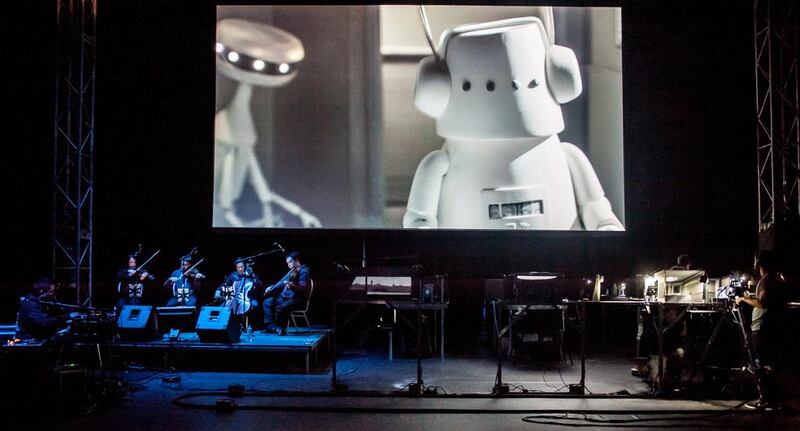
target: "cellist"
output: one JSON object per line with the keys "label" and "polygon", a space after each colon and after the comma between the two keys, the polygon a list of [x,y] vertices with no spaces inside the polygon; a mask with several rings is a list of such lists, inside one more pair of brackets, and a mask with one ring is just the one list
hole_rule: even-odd
{"label": "cellist", "polygon": [[[252,265],[245,258],[238,258],[234,260],[235,270],[226,277],[223,283],[217,290],[215,294],[215,302],[220,302],[225,305],[231,307],[235,314],[241,311],[256,310],[258,306],[258,301],[255,295],[260,291],[263,284],[257,275],[253,272]],[[244,292],[244,296],[239,299],[248,301],[250,304],[234,304],[237,289]]]}

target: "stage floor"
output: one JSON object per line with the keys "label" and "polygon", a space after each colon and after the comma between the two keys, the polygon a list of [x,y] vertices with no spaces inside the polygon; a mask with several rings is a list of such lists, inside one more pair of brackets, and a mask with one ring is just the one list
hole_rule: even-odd
{"label": "stage floor", "polygon": [[[506,397],[489,396],[495,381],[496,362],[488,355],[426,359],[422,361],[424,386],[430,388],[437,387],[438,396],[410,397],[404,388],[416,380],[416,359],[388,359],[386,352],[351,348],[342,353],[338,362],[338,382],[349,385],[349,391],[338,395],[331,393],[331,368],[319,367],[308,373],[271,373],[176,371],[172,369],[141,369],[130,356],[126,370],[105,374],[120,379],[125,392],[121,400],[102,405],[88,412],[76,407],[69,408],[71,416],[57,423],[58,429],[93,429],[138,430],[235,428],[243,430],[271,428],[282,429],[360,429],[364,430],[453,429],[564,429],[561,425],[530,424],[522,420],[527,416],[560,414],[561,420],[546,420],[551,423],[591,425],[582,419],[584,414],[598,420],[635,420],[669,414],[665,421],[640,423],[642,429],[664,426],[739,428],[749,427],[798,429],[797,417],[765,415],[729,410],[740,405],[743,400],[719,400],[707,401],[656,398],[648,397],[649,386],[630,374],[631,360],[623,356],[593,356],[587,360],[586,388],[595,396],[586,398],[567,395],[566,384],[579,382],[581,365],[567,361],[518,364],[505,362],[502,379],[518,394]],[[268,352],[260,350],[271,343],[272,335],[261,335],[239,351],[236,366],[241,366],[245,360],[262,360]],[[213,406],[221,398],[231,398],[241,409],[228,414],[215,413]],[[242,385],[251,396],[235,396],[224,392],[233,384]],[[175,405],[176,396],[192,396],[185,400],[204,408],[188,408]],[[212,345],[205,350],[188,349],[209,360],[215,360]],[[35,416],[8,415],[5,420],[36,420]],[[169,351],[162,342],[155,342],[162,353]],[[684,417],[695,414],[705,417],[689,421]],[[568,421],[562,418],[566,410],[574,413]],[[298,335],[296,345],[302,346],[302,336]],[[519,395],[523,387],[528,395]],[[609,427],[594,422],[592,426]],[[186,345],[194,341],[187,336]]]}
{"label": "stage floor", "polygon": [[[582,412],[597,420],[617,419],[634,420],[669,414],[674,415],[660,423],[640,423],[642,429],[663,426],[739,428],[743,427],[790,428],[798,426],[797,418],[726,411],[739,405],[741,401],[707,401],[642,398],[593,398],[557,397],[562,376],[566,382],[574,382],[576,366],[562,364],[558,366],[507,367],[506,374],[511,382],[541,393],[535,398],[502,398],[400,397],[344,395],[338,396],[324,393],[330,389],[330,371],[308,374],[259,374],[237,373],[126,371],[121,376],[132,389],[119,406],[65,422],[63,429],[120,429],[157,430],[165,428],[164,418],[182,429],[211,429],[220,427],[247,430],[263,429],[265,424],[274,429],[347,429],[378,430],[439,429],[445,430],[488,429],[564,429],[557,425],[536,425],[524,422],[521,418],[532,415],[551,415],[557,411]],[[349,352],[339,362],[340,381],[347,383],[353,392],[375,390],[386,392],[397,391],[415,378],[416,361],[409,359],[388,360],[382,355],[373,353],[363,356]],[[425,360],[423,378],[426,386],[440,386],[450,394],[472,392],[488,395],[494,378],[494,366],[489,358],[459,358],[442,361],[435,359]],[[626,361],[604,358],[591,360],[586,384],[594,393],[646,389],[635,384],[637,379],[627,375],[629,365]],[[183,408],[172,403],[177,396],[205,391],[225,390],[230,384],[241,384],[249,391],[264,391],[264,396],[231,397],[224,394],[208,394],[187,399],[193,403],[212,407],[219,398],[231,398],[244,409],[228,414],[217,413],[212,409]],[[584,416],[577,412],[571,420],[561,420],[564,425],[587,424],[574,419]],[[694,414],[707,416],[691,421],[675,418]],[[293,396],[290,392],[317,392],[312,396]]]}

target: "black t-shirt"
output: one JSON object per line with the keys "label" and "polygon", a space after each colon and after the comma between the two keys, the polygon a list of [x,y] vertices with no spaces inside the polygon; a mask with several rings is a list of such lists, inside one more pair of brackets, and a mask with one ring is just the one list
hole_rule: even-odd
{"label": "black t-shirt", "polygon": [[23,339],[31,339],[44,340],[55,334],[58,329],[63,326],[67,319],[67,315],[53,317],[45,313],[38,297],[31,295],[27,295],[21,299],[20,310],[18,316],[16,338]]}

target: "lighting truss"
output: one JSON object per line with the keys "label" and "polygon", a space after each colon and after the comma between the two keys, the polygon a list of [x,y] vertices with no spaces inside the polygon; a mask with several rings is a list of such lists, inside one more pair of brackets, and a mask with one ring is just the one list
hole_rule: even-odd
{"label": "lighting truss", "polygon": [[53,190],[53,249],[52,272],[53,280],[61,286],[61,300],[78,304],[92,304],[92,236],[94,131],[96,0],[56,0],[57,6],[56,71],[54,126]]}
{"label": "lighting truss", "polygon": [[795,0],[754,0],[754,23],[757,135],[758,203],[759,211],[758,232],[764,232],[782,223],[800,218],[800,113],[798,101],[798,76],[798,6]]}

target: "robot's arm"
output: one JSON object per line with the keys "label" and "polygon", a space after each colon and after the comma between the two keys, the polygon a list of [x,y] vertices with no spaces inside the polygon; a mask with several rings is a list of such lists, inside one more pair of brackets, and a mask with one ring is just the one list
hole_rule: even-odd
{"label": "robot's arm", "polygon": [[586,230],[625,230],[619,220],[615,215],[592,166],[585,154],[577,147],[568,143],[562,143],[569,167],[576,199],[581,220]]}
{"label": "robot's arm", "polygon": [[430,153],[421,161],[416,171],[412,184],[407,205],[407,210],[403,219],[403,228],[413,228],[438,227],[437,215],[442,182],[443,177],[449,169],[449,158],[445,150],[438,150]]}

